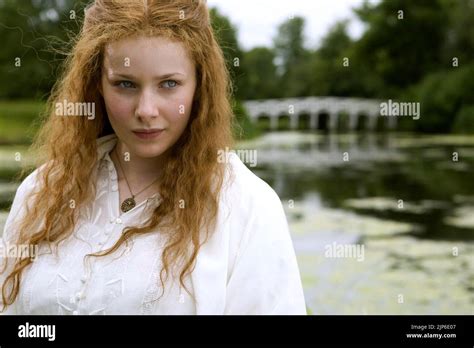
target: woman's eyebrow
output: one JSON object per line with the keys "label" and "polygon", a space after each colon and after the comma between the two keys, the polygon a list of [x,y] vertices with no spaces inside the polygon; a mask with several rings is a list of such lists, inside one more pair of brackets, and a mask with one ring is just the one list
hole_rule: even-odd
{"label": "woman's eyebrow", "polygon": [[[175,75],[179,75],[186,76],[183,74],[178,72],[174,72],[172,73],[168,73],[160,76],[154,77],[154,79],[159,80],[165,79],[171,77]],[[117,74],[113,73],[113,75],[114,75],[121,78],[130,79],[134,79],[136,78],[132,75],[124,74]]]}

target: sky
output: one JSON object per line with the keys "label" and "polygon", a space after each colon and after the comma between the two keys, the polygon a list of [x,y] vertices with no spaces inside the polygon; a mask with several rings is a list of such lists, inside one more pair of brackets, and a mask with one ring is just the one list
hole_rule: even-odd
{"label": "sky", "polygon": [[[316,48],[322,38],[336,21],[350,18],[349,33],[351,37],[358,38],[364,30],[362,23],[352,14],[352,8],[360,6],[364,0],[207,0],[208,8],[217,7],[221,13],[227,16],[238,29],[238,41],[245,50],[258,46],[271,46],[279,24],[293,16],[303,16],[306,20],[306,28],[305,33],[307,48]],[[378,0],[370,0],[373,2]]]}

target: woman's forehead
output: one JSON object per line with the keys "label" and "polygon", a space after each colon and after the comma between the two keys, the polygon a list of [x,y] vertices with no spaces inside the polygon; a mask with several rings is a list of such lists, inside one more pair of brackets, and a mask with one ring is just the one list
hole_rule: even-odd
{"label": "woman's forehead", "polygon": [[135,38],[129,38],[116,41],[110,43],[105,46],[104,64],[108,69],[125,71],[129,71],[144,69],[153,71],[159,75],[168,74],[171,70],[182,73],[186,73],[194,69],[194,65],[187,52],[185,45],[181,42],[173,41],[163,37],[137,37]]}

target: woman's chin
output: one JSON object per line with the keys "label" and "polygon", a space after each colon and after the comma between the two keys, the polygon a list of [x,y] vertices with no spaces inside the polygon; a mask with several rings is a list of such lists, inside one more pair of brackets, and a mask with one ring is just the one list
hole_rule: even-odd
{"label": "woman's chin", "polygon": [[134,155],[143,158],[154,158],[162,155],[166,150],[162,145],[163,144],[155,144],[149,143],[151,144],[137,144],[133,147],[133,151]]}

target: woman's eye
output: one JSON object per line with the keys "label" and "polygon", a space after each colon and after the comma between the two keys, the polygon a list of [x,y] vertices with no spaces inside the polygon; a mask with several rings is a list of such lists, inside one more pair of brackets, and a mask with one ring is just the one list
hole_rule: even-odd
{"label": "woman's eye", "polygon": [[119,81],[117,84],[119,87],[129,89],[129,88],[133,88],[136,86],[130,81]]}
{"label": "woman's eye", "polygon": [[168,89],[170,89],[174,88],[178,85],[177,81],[173,80],[167,80],[163,82],[163,86]]}

